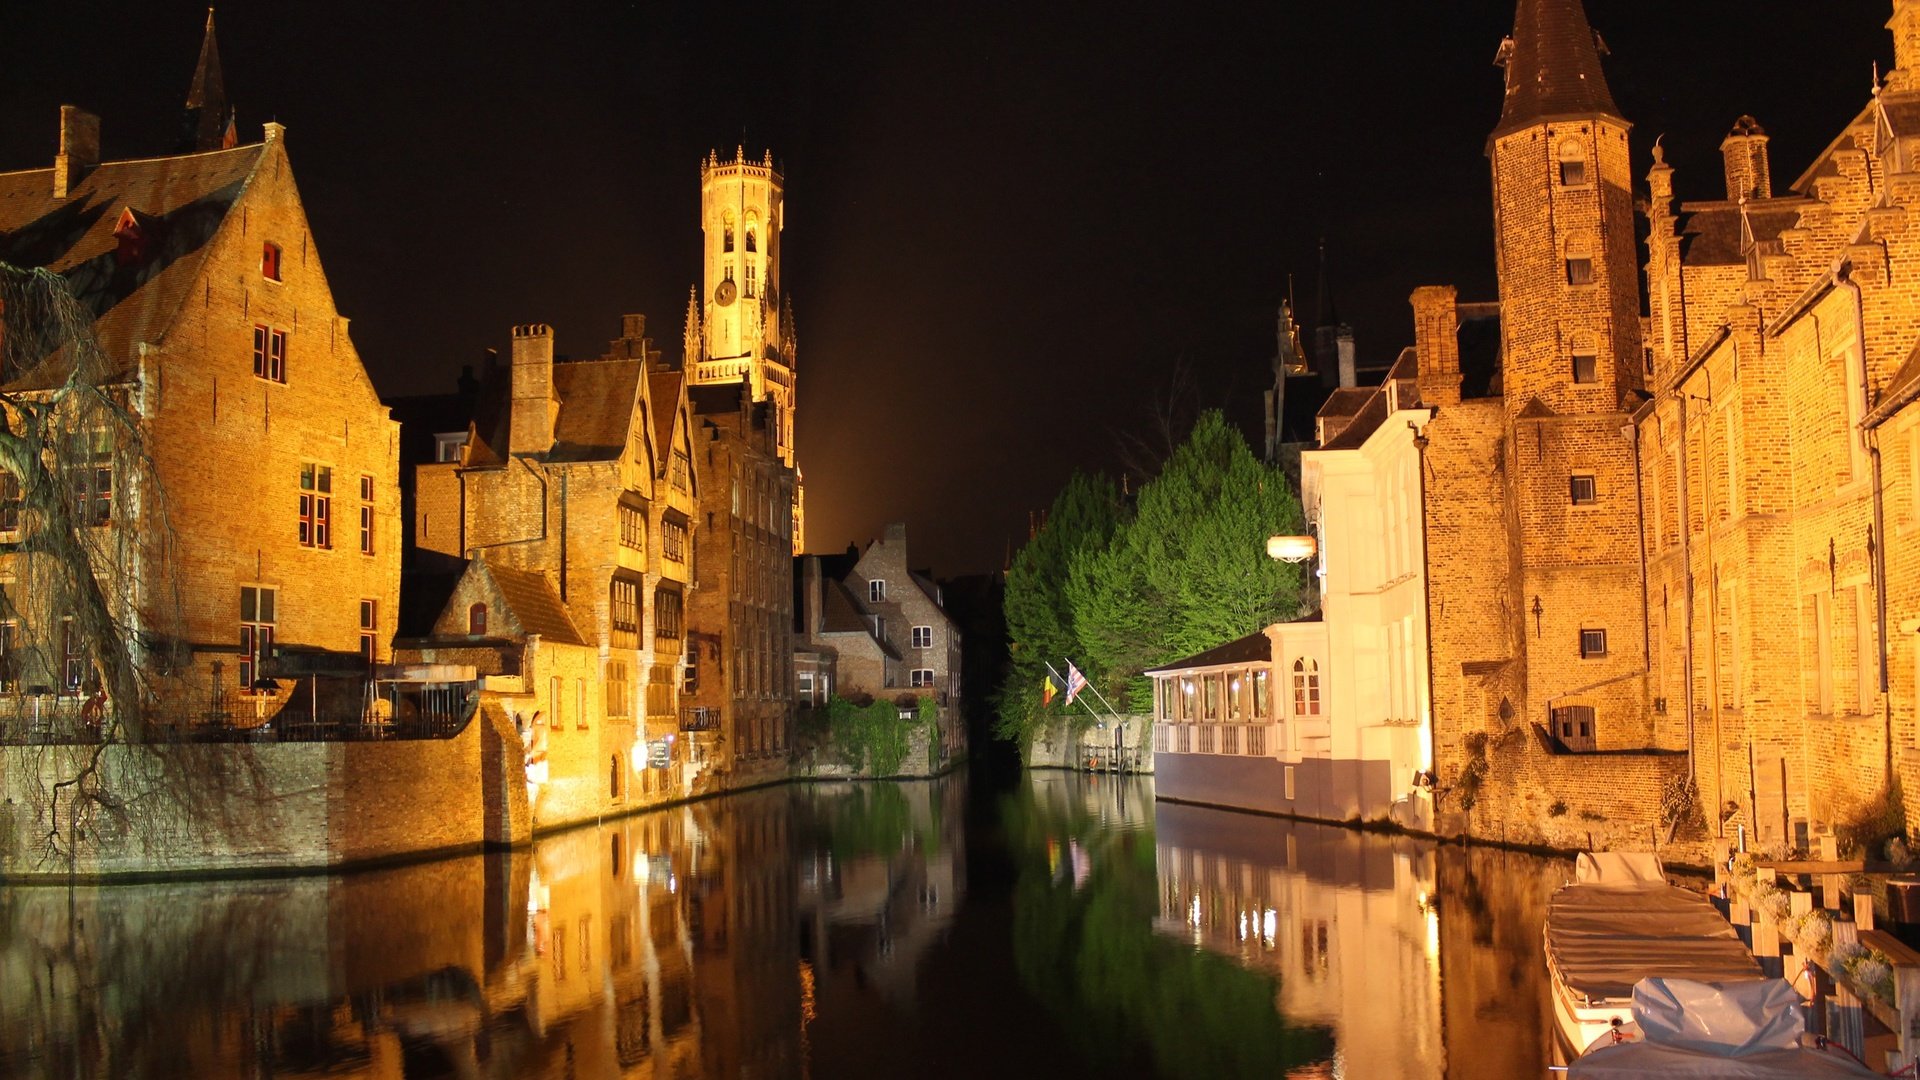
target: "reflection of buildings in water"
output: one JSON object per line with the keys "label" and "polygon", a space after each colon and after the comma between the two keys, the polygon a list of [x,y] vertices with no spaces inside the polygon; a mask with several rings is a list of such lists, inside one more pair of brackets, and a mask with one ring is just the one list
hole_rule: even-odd
{"label": "reflection of buildings in water", "polygon": [[797,1076],[800,993],[786,791],[664,811],[543,839],[529,852],[462,858],[354,875],[236,883],[0,890],[0,1075],[252,1075],[393,1078],[405,1076]]}
{"label": "reflection of buildings in water", "polygon": [[1539,1075],[1551,1052],[1554,1031],[1542,943],[1546,907],[1551,892],[1569,877],[1569,864],[1509,851],[1446,846],[1438,853],[1438,880],[1443,916],[1440,923],[1440,945],[1446,992],[1445,1021],[1452,1038],[1450,1077],[1466,1080],[1503,1080],[1515,1076]]}
{"label": "reflection of buildings in water", "polygon": [[[875,787],[856,785],[815,789],[816,808],[846,811],[853,808],[829,802],[898,794],[905,799],[905,815],[883,823],[898,830],[870,836],[871,821],[840,828],[803,859],[798,880],[802,958],[809,964],[816,1010],[830,1015],[837,1012],[831,1001],[874,994],[906,1011],[914,1005],[917,974],[925,953],[945,936],[965,894],[964,787],[961,782],[943,779]],[[831,843],[849,834],[876,841],[838,855]]]}
{"label": "reflection of buildings in water", "polygon": [[1156,806],[1151,776],[1095,774],[1049,769],[1028,771],[1026,781],[1034,807],[1042,818],[1059,821],[1084,820],[1107,831],[1133,831],[1153,826]]}
{"label": "reflection of buildings in water", "polygon": [[1432,845],[1406,839],[1174,804],[1160,804],[1155,818],[1161,899],[1158,929],[1279,976],[1278,1009],[1289,1022],[1325,1024],[1334,1030],[1340,1076],[1441,1076],[1447,1067],[1441,1030],[1440,949]]}

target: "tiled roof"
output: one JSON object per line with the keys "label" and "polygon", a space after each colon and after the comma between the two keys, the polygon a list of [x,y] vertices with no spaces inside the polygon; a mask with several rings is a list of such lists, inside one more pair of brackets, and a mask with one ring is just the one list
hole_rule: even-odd
{"label": "tiled roof", "polygon": [[823,582],[823,603],[822,632],[831,633],[867,632],[871,629],[866,618],[844,583],[837,579],[829,579]]}
{"label": "tiled roof", "polygon": [[1500,120],[1492,134],[1495,138],[1546,120],[1600,115],[1621,119],[1600,65],[1600,48],[1579,0],[1518,0],[1511,51],[1505,54],[1507,89]]}
{"label": "tiled roof", "polygon": [[547,641],[578,645],[586,645],[550,580],[544,573],[513,569],[484,563],[510,613],[522,632],[528,635],[538,635]]}
{"label": "tiled roof", "polygon": [[[52,168],[0,174],[0,260],[24,267],[42,267],[64,275],[79,301],[94,314],[100,342],[114,365],[129,365],[136,342],[158,342],[169,328],[199,273],[207,248],[263,154],[264,143],[229,150],[101,164],[90,171],[64,200],[54,198]],[[124,211],[133,210],[147,233],[145,251],[139,259],[121,264],[114,230]],[[8,389],[41,389],[59,384],[66,375],[58,356],[7,382]]]}
{"label": "tiled roof", "polygon": [[1272,642],[1263,629],[1241,638],[1171,663],[1159,666],[1144,673],[1149,675],[1174,672],[1182,670],[1240,663],[1267,662],[1272,661]]}
{"label": "tiled roof", "polygon": [[1387,395],[1383,389],[1368,390],[1369,396],[1358,413],[1349,420],[1334,434],[1321,443],[1320,450],[1354,449],[1359,447],[1385,420],[1388,414]]}
{"label": "tiled roof", "polygon": [[1375,391],[1371,388],[1345,387],[1336,389],[1329,394],[1317,414],[1321,417],[1342,417],[1355,415],[1363,409]]}
{"label": "tiled roof", "polygon": [[602,461],[620,457],[626,447],[635,412],[640,408],[638,388],[644,365],[641,360],[597,360],[580,362],[560,362],[553,364],[553,383],[560,405],[555,424],[555,443],[546,460],[555,462]]}
{"label": "tiled roof", "polygon": [[684,374],[677,371],[653,372],[649,376],[654,428],[656,461],[663,474],[671,458],[673,433]]}
{"label": "tiled roof", "polygon": [[1730,203],[1706,204],[1682,204],[1680,218],[1680,237],[1682,261],[1689,266],[1743,265],[1740,215],[1738,206]]}

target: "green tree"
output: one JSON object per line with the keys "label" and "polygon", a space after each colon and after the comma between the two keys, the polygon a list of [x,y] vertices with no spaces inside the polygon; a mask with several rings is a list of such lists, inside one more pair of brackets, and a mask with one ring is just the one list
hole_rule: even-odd
{"label": "green tree", "polygon": [[1071,654],[1077,654],[1073,612],[1067,592],[1069,571],[1081,551],[1103,549],[1122,520],[1123,503],[1115,483],[1104,475],[1075,473],[1054,501],[1043,527],[1019,552],[1009,570],[1004,604],[1011,649],[1009,673],[1000,695],[1001,734],[1025,740],[1045,717],[1038,695],[1048,661],[1058,665]]}
{"label": "green tree", "polygon": [[1218,411],[1203,412],[1189,438],[1177,449],[1159,474],[1141,490],[1132,517],[1102,550],[1085,549],[1069,568],[1067,591],[1077,641],[1110,687],[1123,691],[1134,709],[1146,709],[1152,695],[1141,671],[1247,634],[1271,622],[1297,614],[1301,567],[1276,562],[1265,555],[1265,539],[1272,534],[1298,532],[1304,519],[1290,480],[1279,469],[1259,463],[1242,437]]}

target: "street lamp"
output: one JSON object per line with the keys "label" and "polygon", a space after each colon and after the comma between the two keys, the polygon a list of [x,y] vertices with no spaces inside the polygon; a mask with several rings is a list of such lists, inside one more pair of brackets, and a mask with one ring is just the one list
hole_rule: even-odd
{"label": "street lamp", "polygon": [[1292,564],[1301,563],[1313,558],[1317,551],[1317,539],[1310,535],[1294,536],[1276,535],[1268,538],[1266,546],[1267,554],[1273,559]]}

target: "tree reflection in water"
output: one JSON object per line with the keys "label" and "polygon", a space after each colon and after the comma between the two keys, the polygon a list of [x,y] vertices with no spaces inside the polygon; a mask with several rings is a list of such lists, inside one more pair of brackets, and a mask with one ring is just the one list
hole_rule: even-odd
{"label": "tree reflection in water", "polygon": [[1122,1069],[1144,1046],[1159,1074],[1178,1077],[1272,1077],[1280,1069],[1326,1061],[1334,1045],[1328,1028],[1290,1024],[1276,1009],[1278,978],[1157,933],[1153,924],[1162,911],[1153,832],[1148,828],[1116,829],[1096,799],[1078,798],[1046,798],[1023,792],[1003,799],[1002,819],[1016,867],[1013,937],[1017,969],[1025,989],[1052,1012],[1081,1057]]}

